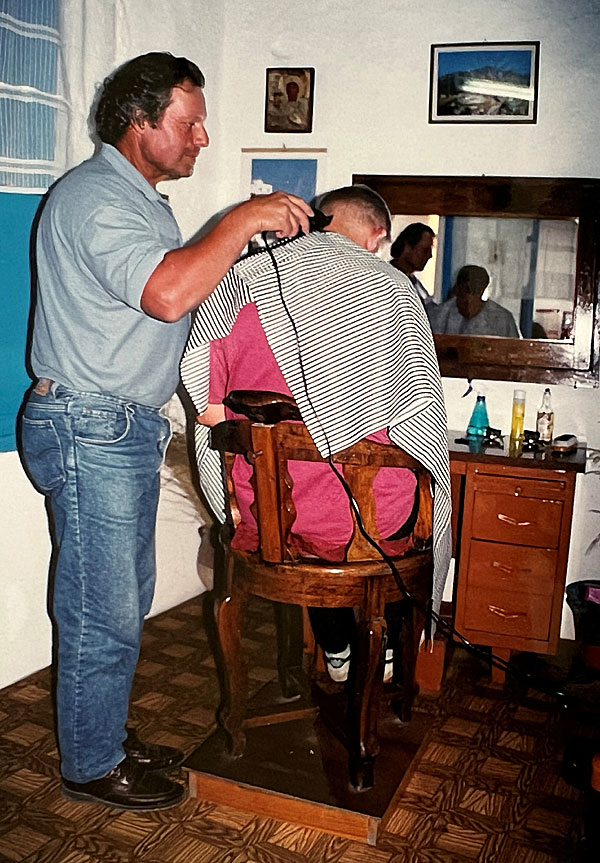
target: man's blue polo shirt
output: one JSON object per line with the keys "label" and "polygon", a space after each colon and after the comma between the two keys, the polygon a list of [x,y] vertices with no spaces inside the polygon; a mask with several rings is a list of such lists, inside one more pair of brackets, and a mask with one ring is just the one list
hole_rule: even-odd
{"label": "man's blue polo shirt", "polygon": [[66,174],[52,189],[40,217],[37,238],[37,265],[38,283],[31,356],[32,369],[36,377],[49,378],[77,391],[105,393],[159,408],[173,395],[179,379],[178,365],[189,330],[189,315],[174,323],[160,322],[141,311],[140,300],[147,280],[168,251],[181,246],[182,238],[170,206],[119,151],[105,143],[98,154]]}

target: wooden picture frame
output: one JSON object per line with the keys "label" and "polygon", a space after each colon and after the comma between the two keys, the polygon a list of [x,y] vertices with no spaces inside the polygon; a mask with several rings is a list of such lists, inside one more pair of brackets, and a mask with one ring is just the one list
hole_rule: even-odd
{"label": "wooden picture frame", "polygon": [[268,133],[288,134],[293,133],[312,133],[315,69],[310,67],[277,67],[266,69],[266,77],[264,131]]}

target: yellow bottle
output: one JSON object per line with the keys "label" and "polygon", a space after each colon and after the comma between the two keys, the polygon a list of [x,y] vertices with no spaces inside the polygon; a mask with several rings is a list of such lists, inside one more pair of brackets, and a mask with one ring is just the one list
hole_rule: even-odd
{"label": "yellow bottle", "polygon": [[525,390],[515,389],[513,396],[512,414],[511,425],[511,431],[510,436],[512,440],[519,440],[523,438],[525,409]]}

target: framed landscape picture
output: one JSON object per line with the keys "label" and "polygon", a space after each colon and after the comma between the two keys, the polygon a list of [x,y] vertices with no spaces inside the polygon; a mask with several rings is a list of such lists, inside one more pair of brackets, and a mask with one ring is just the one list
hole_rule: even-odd
{"label": "framed landscape picture", "polygon": [[540,42],[440,44],[431,45],[429,122],[459,123],[535,123],[537,119],[539,52]]}
{"label": "framed landscape picture", "polygon": [[288,133],[310,133],[312,129],[315,69],[308,67],[280,67],[266,69],[265,117],[264,126],[265,132]]}

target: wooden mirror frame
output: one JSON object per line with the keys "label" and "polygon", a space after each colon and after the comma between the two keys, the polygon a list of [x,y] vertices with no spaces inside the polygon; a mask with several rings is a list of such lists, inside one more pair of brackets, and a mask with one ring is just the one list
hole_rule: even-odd
{"label": "wooden mirror frame", "polygon": [[375,175],[355,174],[352,182],[365,184],[385,198],[392,214],[416,216],[482,216],[556,219],[577,218],[579,222],[577,241],[573,337],[570,341],[462,336],[438,334],[434,336],[442,376],[527,382],[597,386],[599,367],[598,332],[598,296],[600,284],[600,179],[557,178]]}

